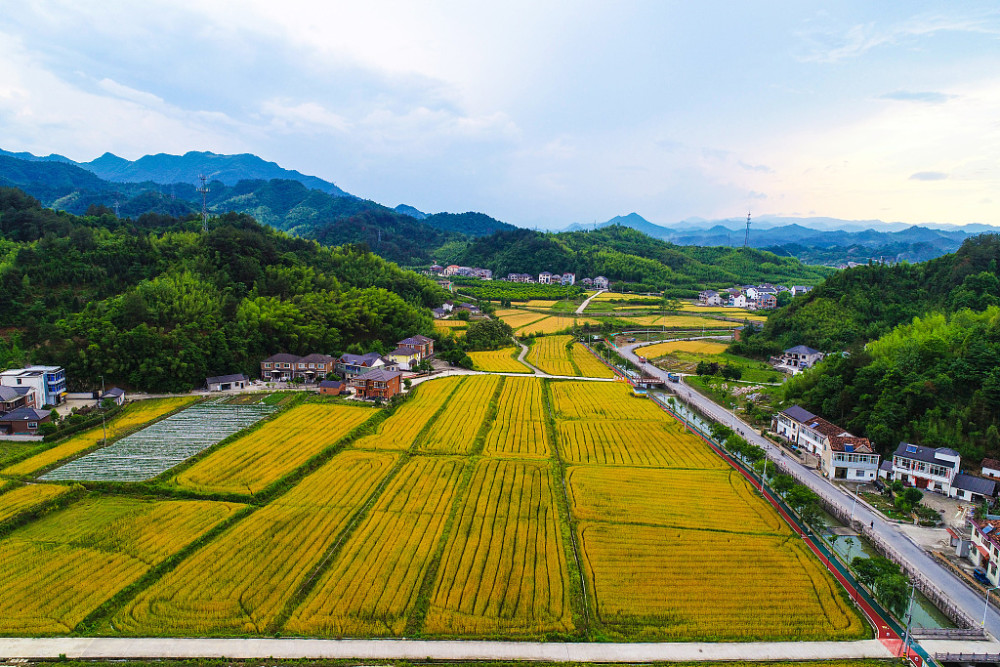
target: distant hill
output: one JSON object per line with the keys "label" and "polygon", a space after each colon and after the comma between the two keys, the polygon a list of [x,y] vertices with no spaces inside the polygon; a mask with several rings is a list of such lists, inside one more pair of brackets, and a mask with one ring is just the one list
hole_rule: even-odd
{"label": "distant hill", "polygon": [[92,161],[78,163],[59,155],[40,157],[27,153],[16,153],[0,150],[0,155],[36,162],[60,162],[74,165],[90,172],[107,181],[122,183],[135,183],[150,182],[165,185],[177,183],[199,184],[199,175],[206,175],[210,181],[218,181],[231,186],[245,180],[267,180],[278,179],[298,181],[306,187],[340,197],[353,197],[334,184],[314,176],[304,175],[297,171],[284,169],[278,165],[251,154],[224,155],[207,152],[189,152],[183,155],[158,154],[145,156],[133,162],[108,152]]}
{"label": "distant hill", "polygon": [[420,211],[414,207],[404,204],[400,204],[394,208],[395,211],[401,214],[410,216],[419,220],[425,219],[429,215]]}

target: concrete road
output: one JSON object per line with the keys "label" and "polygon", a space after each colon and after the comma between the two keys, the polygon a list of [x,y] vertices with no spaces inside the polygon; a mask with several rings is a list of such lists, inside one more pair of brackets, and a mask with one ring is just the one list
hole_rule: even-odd
{"label": "concrete road", "polygon": [[892,653],[877,640],[845,642],[680,643],[558,643],[483,641],[360,640],[159,638],[44,638],[32,639],[0,638],[0,659],[39,658],[57,658],[62,654],[71,659],[148,659],[171,658],[290,659],[324,658],[329,659],[415,660],[514,660],[580,662],[630,662],[736,660],[801,660],[827,658],[890,658]]}
{"label": "concrete road", "polygon": [[578,315],[582,315],[589,304],[591,300],[603,292],[608,290],[601,289],[596,292],[588,298],[576,309],[575,314]]}
{"label": "concrete road", "polygon": [[[894,524],[883,519],[881,515],[871,511],[861,503],[855,503],[854,497],[834,486],[816,471],[803,466],[788,456],[781,459],[783,467],[789,470],[798,480],[820,495],[850,512],[862,522],[873,523],[879,536],[888,543],[904,559],[948,595],[955,604],[973,619],[983,619],[985,606],[984,596],[967,585],[924,551]],[[730,412],[683,383],[669,383],[672,390],[715,420],[738,431],[750,442],[763,448],[772,460],[781,455],[779,449]],[[985,629],[995,637],[1000,637],[1000,613],[991,605],[986,614]],[[619,348],[620,353],[634,363],[639,364],[632,349],[639,344],[634,344]],[[642,364],[648,373],[666,380],[666,373],[650,364]]]}

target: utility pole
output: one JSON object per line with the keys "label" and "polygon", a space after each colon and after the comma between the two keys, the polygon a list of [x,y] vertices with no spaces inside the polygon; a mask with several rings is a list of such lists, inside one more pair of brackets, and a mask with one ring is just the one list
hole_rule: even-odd
{"label": "utility pole", "polygon": [[902,651],[901,655],[904,657],[908,656],[908,648],[910,640],[910,629],[912,618],[912,607],[914,598],[916,582],[911,582],[911,592],[907,609],[905,630],[904,635],[904,640],[902,646]]}
{"label": "utility pole", "polygon": [[105,394],[105,386],[104,375],[101,376],[102,384],[101,394],[98,400],[101,409],[102,421],[103,443],[105,446],[107,443],[106,423],[105,416],[106,412],[101,404],[103,402],[103,398]]}
{"label": "utility pole", "polygon": [[203,197],[202,211],[203,231],[207,233],[207,221],[208,217],[207,212],[207,194],[209,190],[207,187],[207,175],[202,174],[198,177],[201,182],[201,186],[197,191],[201,193]]}
{"label": "utility pole", "polygon": [[751,223],[751,214],[749,210],[748,211],[746,223],[746,231],[744,244],[744,248],[748,247],[750,227]]}

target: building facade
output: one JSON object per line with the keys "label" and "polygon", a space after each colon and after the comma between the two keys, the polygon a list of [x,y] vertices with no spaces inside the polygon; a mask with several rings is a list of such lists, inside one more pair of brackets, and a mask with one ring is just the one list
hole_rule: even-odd
{"label": "building facade", "polygon": [[889,478],[893,480],[900,480],[909,485],[917,488],[949,494],[955,477],[960,473],[961,458],[958,452],[949,448],[931,448],[901,442],[893,455],[892,468]]}
{"label": "building facade", "polygon": [[402,373],[398,371],[390,371],[382,369],[372,369],[363,374],[350,379],[349,384],[359,398],[388,400],[401,392],[401,383]]}
{"label": "building facade", "polygon": [[40,366],[37,365],[19,369],[11,369],[0,373],[0,386],[4,386],[16,388],[30,388],[34,391],[36,404],[45,405],[58,405],[64,401],[67,393],[65,369],[58,366]]}

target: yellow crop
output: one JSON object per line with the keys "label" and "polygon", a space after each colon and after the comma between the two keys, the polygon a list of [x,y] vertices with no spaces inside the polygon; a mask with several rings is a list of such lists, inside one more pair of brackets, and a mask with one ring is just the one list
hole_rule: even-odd
{"label": "yellow crop", "polygon": [[628,318],[629,322],[640,325],[673,329],[734,329],[740,326],[740,322],[735,322],[705,317],[678,315],[653,315],[649,316],[633,317]]}
{"label": "yellow crop", "polygon": [[542,395],[542,383],[540,379],[507,377],[501,391],[496,418],[486,437],[484,454],[488,456],[506,456],[540,458],[548,458],[551,454],[550,446]]}
{"label": "yellow crop", "polygon": [[562,336],[548,336],[535,339],[532,344],[526,357],[527,361],[544,372],[552,375],[569,376],[574,376],[577,372],[570,359],[567,343],[574,340],[572,336],[564,335]]}
{"label": "yellow crop", "polygon": [[470,453],[476,436],[486,417],[490,402],[498,387],[501,377],[497,376],[478,375],[467,377],[451,397],[446,408],[434,422],[428,432],[424,441],[419,447],[421,452],[466,454]]}
{"label": "yellow crop", "polygon": [[496,316],[515,329],[531,323],[540,321],[549,317],[544,314],[530,311],[514,309],[496,310]]}
{"label": "yellow crop", "polygon": [[153,634],[190,635],[234,632],[259,634],[274,631],[273,624],[287,601],[319,563],[353,515],[390,471],[398,458],[398,453],[346,451],[339,454],[288,492],[233,526],[210,544],[187,559],[123,608],[113,620],[114,628],[130,634]]}
{"label": "yellow crop", "polygon": [[473,362],[475,369],[487,372],[522,373],[531,373],[529,369],[517,360],[520,348],[509,347],[490,351],[475,351],[467,353]]}
{"label": "yellow crop", "polygon": [[91,612],[110,597],[242,507],[236,504],[201,501],[145,501],[123,497],[106,497],[80,502],[65,510],[49,515],[13,533],[0,543],[0,591],[0,634],[68,633]]}
{"label": "yellow crop", "polygon": [[710,340],[684,340],[661,343],[642,347],[633,350],[637,354],[652,359],[676,352],[685,352],[695,354],[703,354],[710,355],[723,353],[729,347],[727,343]]}
{"label": "yellow crop", "polygon": [[790,530],[774,510],[757,495],[742,475],[735,470],[673,470],[623,467],[581,466],[571,468],[567,476],[568,487],[573,513],[579,520],[592,520],[616,523],[633,523],[724,531],[736,530],[749,533],[791,534]]}
{"label": "yellow crop", "polygon": [[510,635],[571,630],[573,626],[567,582],[568,575],[553,492],[551,472],[548,464],[492,460],[481,460],[477,465],[443,555],[424,627],[425,632],[449,635]]}
{"label": "yellow crop", "polygon": [[551,334],[566,330],[576,326],[581,326],[585,324],[600,324],[599,320],[593,318],[560,316],[550,316],[543,319],[522,325],[517,328],[514,324],[517,334],[524,335],[533,333],[538,334]]}
{"label": "yellow crop", "polygon": [[711,469],[729,468],[727,464],[702,441],[676,422],[619,420],[584,420],[558,421],[557,432],[561,455],[567,462],[605,465]]}
{"label": "yellow crop", "polygon": [[344,635],[367,636],[401,635],[416,599],[417,593],[438,543],[463,469],[463,459],[436,456],[414,458],[407,462],[386,488],[368,516],[357,528],[303,603],[295,611],[285,626],[286,632],[311,635],[340,636]]}
{"label": "yellow crop", "polygon": [[[8,475],[29,475],[98,445],[104,436],[103,427],[99,426],[77,434],[47,450],[3,470],[2,473]],[[121,414],[107,423],[107,437],[109,441],[123,436],[135,429],[166,414],[195,401],[197,397],[177,397],[171,398],[152,399],[129,404]]]}
{"label": "yellow crop", "polygon": [[415,394],[392,415],[379,425],[375,433],[355,441],[352,446],[356,448],[387,450],[407,450],[412,446],[419,433],[447,400],[459,385],[463,378],[455,376],[423,382],[412,390]]}
{"label": "yellow crop", "polygon": [[650,401],[634,397],[629,386],[624,383],[572,381],[550,383],[554,407],[557,417],[565,419],[599,419],[661,421],[667,420],[666,413]]}
{"label": "yellow crop", "polygon": [[[69,492],[71,488],[67,486],[47,484],[29,484],[9,491],[0,495],[0,524],[22,513],[33,509]],[[6,485],[0,484],[0,490]]]}
{"label": "yellow crop", "polygon": [[358,426],[375,415],[378,411],[365,407],[334,404],[308,403],[293,408],[252,432],[216,450],[200,461],[176,476],[175,482],[179,487],[212,493],[258,493],[341,439]]}
{"label": "yellow crop", "polygon": [[[592,608],[603,625],[632,639],[684,641],[696,640],[739,641],[782,640],[788,641],[858,639],[868,632],[858,615],[842,599],[835,580],[807,550],[802,541],[784,536],[746,534],[603,522],[581,522],[579,532],[584,569],[593,593]],[[740,530],[738,521],[730,528]]]}
{"label": "yellow crop", "polygon": [[606,378],[611,378],[615,377],[615,373],[583,345],[577,342],[570,350],[570,354],[579,371],[579,375],[583,377]]}
{"label": "yellow crop", "polygon": [[524,305],[528,307],[539,308],[549,308],[553,306],[558,301],[554,300],[534,299],[527,301]]}

